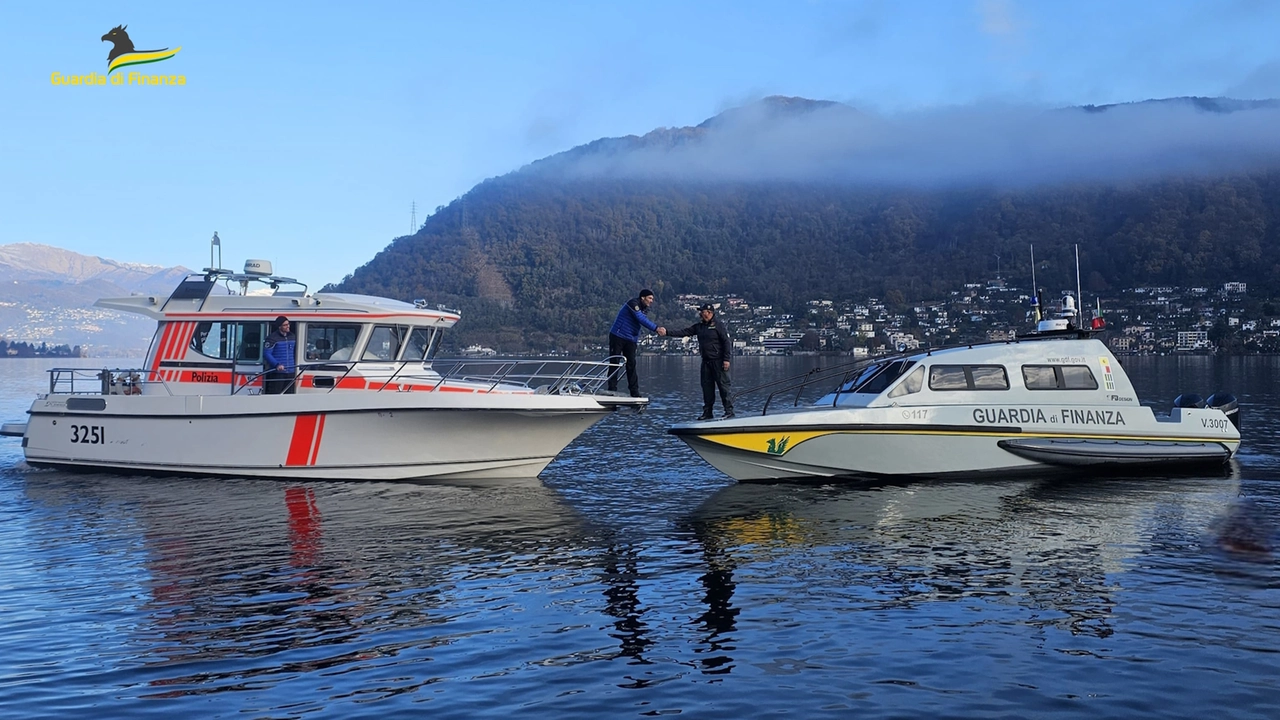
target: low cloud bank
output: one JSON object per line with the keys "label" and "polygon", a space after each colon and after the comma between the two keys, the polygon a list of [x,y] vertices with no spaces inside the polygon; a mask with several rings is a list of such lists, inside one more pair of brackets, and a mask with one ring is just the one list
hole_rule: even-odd
{"label": "low cloud bank", "polygon": [[1171,176],[1214,176],[1280,167],[1280,102],[1185,98],[1094,108],[1049,109],[1005,104],[975,105],[892,115],[865,113],[845,105],[792,98],[770,98],[720,114],[695,128],[659,129],[644,136],[601,140],[536,163],[531,169],[577,178],[655,179],[742,182],[770,180],[931,187],[978,185],[1005,187],[1080,182],[1132,182]]}

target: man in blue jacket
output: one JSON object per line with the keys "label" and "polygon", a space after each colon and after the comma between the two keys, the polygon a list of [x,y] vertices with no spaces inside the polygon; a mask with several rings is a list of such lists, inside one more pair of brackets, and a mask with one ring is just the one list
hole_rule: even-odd
{"label": "man in blue jacket", "polygon": [[[625,367],[630,397],[640,397],[638,375],[636,367],[636,355],[642,327],[661,335],[666,335],[665,328],[656,326],[647,316],[647,309],[653,304],[654,296],[650,289],[642,289],[637,298],[630,300],[621,307],[611,328],[609,339],[609,356],[624,356],[626,363]],[[618,373],[611,372],[608,382],[608,391],[616,392],[618,385]]]}
{"label": "man in blue jacket", "polygon": [[264,369],[264,394],[283,394],[296,392],[296,337],[291,331],[290,321],[284,316],[278,316],[273,324],[273,330],[267,337],[264,343],[263,355]]}

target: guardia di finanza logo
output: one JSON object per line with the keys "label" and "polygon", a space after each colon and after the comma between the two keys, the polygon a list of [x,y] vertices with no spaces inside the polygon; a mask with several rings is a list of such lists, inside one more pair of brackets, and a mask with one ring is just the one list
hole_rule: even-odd
{"label": "guardia di finanza logo", "polygon": [[109,82],[113,85],[186,85],[186,78],[182,75],[164,75],[134,70],[124,73],[124,68],[155,63],[173,58],[182,47],[153,50],[137,50],[127,32],[127,25],[118,25],[102,36],[100,41],[113,43],[107,58],[108,65],[105,76],[92,71],[89,75],[64,75],[58,72],[52,73],[52,85],[105,85]]}

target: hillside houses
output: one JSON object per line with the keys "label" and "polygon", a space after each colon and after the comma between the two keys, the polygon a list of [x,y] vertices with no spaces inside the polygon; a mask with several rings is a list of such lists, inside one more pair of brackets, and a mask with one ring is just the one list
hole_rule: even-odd
{"label": "hillside houses", "polygon": [[[733,335],[739,354],[772,354],[823,351],[858,353],[947,346],[966,342],[1010,340],[1033,329],[1029,290],[994,281],[989,283],[970,283],[941,299],[896,305],[881,298],[816,298],[805,302],[801,313],[783,312],[772,305],[756,304],[741,295],[679,295],[676,315],[694,321],[693,311],[704,302],[713,304]],[[1280,303],[1250,297],[1246,283],[1230,282],[1214,287],[1140,287],[1086,297],[1084,312],[1090,318],[1100,308],[1109,330],[1101,338],[1118,354],[1199,353],[1267,353],[1280,351]],[[697,353],[696,344],[652,336],[642,342],[648,352]],[[1050,313],[1056,309],[1061,293],[1043,292]]]}

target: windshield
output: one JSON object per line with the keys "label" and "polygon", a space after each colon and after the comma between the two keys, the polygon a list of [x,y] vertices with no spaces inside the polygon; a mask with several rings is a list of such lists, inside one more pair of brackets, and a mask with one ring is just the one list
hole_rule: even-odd
{"label": "windshield", "polygon": [[838,392],[843,393],[847,392],[877,394],[882,392],[899,377],[916,364],[913,360],[899,359],[888,362],[874,364],[864,369],[857,377],[841,386]]}

